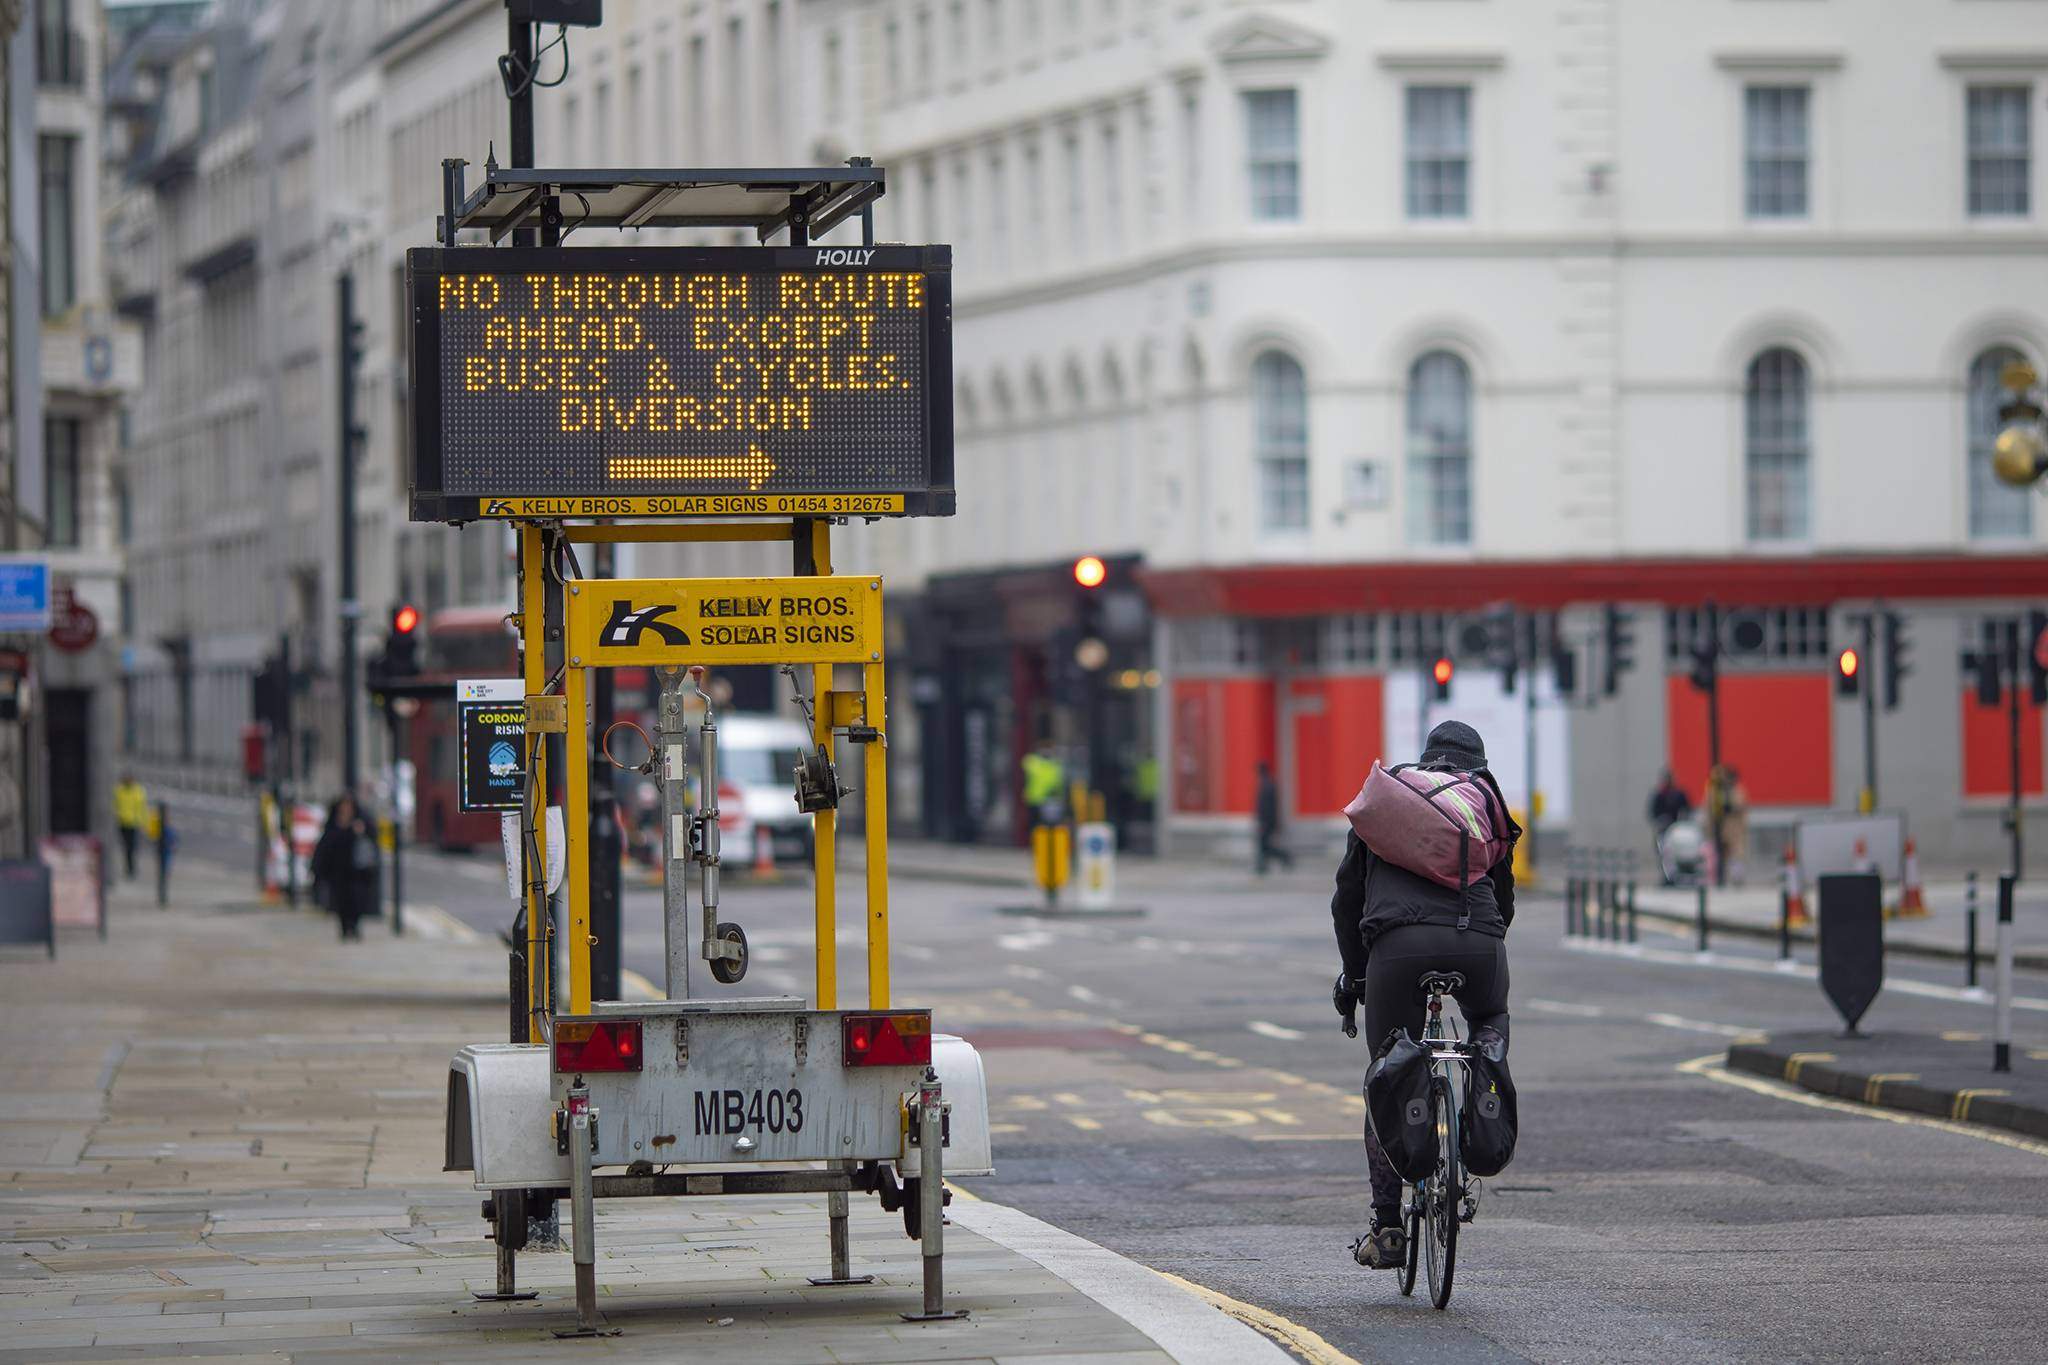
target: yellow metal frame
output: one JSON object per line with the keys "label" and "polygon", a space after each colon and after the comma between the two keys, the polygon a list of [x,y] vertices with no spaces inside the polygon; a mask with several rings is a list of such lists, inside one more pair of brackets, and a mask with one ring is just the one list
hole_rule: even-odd
{"label": "yellow metal frame", "polygon": [[[834,727],[861,721],[879,732],[864,754],[866,941],[868,1006],[881,1009],[891,1004],[884,664],[879,647],[861,667],[859,691],[837,692],[833,664],[813,664],[814,740],[832,755]],[[610,664],[593,660],[571,661],[563,669],[563,693],[571,722],[565,744],[565,857],[568,898],[568,1013],[587,1014],[591,1005],[589,870],[583,847],[589,820],[590,756],[587,672]],[[812,574],[831,575],[830,522],[815,519],[785,523],[729,523],[581,526],[556,528],[553,533],[575,543],[772,541],[809,535]],[[814,813],[815,1008],[838,1008],[836,873],[836,810]],[[529,695],[541,695],[547,682],[543,642],[546,638],[543,529],[522,523],[519,533],[525,688]],[[549,999],[546,900],[531,890],[533,871],[528,870],[530,1041],[540,1042],[540,1020]],[[527,738],[533,791],[546,793],[545,745],[531,728]],[[545,799],[535,821],[539,856],[545,867]]]}

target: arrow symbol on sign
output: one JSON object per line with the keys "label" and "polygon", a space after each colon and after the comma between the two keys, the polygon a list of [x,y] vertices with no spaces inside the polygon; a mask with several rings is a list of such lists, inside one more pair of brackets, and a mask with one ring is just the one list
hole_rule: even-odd
{"label": "arrow symbol on sign", "polygon": [[608,461],[608,476],[615,479],[745,480],[751,492],[757,489],[778,470],[774,459],[757,444],[750,444],[746,455],[724,456],[634,456],[614,457]]}

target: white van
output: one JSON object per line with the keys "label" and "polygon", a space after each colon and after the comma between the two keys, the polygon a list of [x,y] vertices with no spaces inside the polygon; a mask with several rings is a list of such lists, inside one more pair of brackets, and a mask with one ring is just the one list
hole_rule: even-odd
{"label": "white van", "polygon": [[756,714],[730,713],[718,717],[722,860],[729,868],[742,869],[756,860],[758,831],[766,831],[773,844],[772,857],[779,862],[809,861],[812,842],[812,817],[796,808],[794,770],[802,754],[814,746],[806,725],[794,718]]}

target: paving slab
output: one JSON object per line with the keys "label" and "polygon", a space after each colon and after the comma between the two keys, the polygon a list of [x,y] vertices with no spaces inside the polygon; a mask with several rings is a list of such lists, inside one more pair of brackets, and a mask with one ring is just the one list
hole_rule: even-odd
{"label": "paving slab", "polygon": [[[204,1356],[232,1360],[510,1360],[563,1354],[552,1332],[573,1322],[572,1263],[564,1253],[522,1254],[520,1280],[540,1298],[515,1304],[477,1302],[469,1291],[494,1284],[494,1252],[467,1176],[441,1172],[443,1091],[450,1053],[502,1029],[504,962],[488,941],[447,937],[395,940],[373,927],[366,943],[342,944],[321,915],[258,904],[231,871],[182,864],[169,909],[148,904],[131,884],[114,889],[109,938],[66,937],[56,961],[0,956],[0,1034],[55,1039],[48,1049],[0,1049],[0,1361]],[[894,1215],[854,1202],[854,1268],[877,1279],[861,1289],[819,1290],[806,1282],[827,1260],[823,1196],[615,1201],[599,1205],[596,1242],[601,1315],[625,1334],[599,1346],[607,1360],[828,1362],[1003,1361],[1041,1365],[1126,1365],[1182,1359],[1217,1365],[1286,1359],[1267,1341],[1151,1272],[1073,1238],[1100,1259],[1074,1271],[1066,1235],[1029,1219],[981,1230],[995,1207],[963,1202],[947,1234],[949,1304],[971,1311],[965,1322],[908,1325],[898,1315],[920,1304],[920,1255]]]}

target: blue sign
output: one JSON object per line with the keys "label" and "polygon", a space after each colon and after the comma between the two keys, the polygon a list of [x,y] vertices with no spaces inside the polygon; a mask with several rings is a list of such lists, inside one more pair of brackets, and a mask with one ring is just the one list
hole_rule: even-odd
{"label": "blue sign", "polygon": [[0,632],[44,632],[51,625],[51,597],[49,567],[45,560],[0,559]]}

